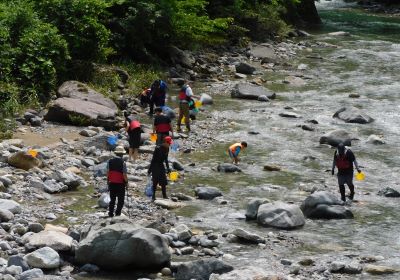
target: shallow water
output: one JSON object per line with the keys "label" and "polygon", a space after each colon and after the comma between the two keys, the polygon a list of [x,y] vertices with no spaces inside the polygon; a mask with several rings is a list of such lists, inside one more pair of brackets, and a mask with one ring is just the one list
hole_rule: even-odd
{"label": "shallow water", "polygon": [[[340,258],[347,255],[372,256],[381,255],[386,259],[380,263],[400,268],[400,241],[398,237],[400,213],[398,209],[398,199],[378,197],[377,191],[384,187],[398,187],[400,130],[398,124],[400,120],[400,76],[398,71],[400,64],[400,19],[366,14],[338,1],[322,1],[319,6],[324,25],[322,29],[310,31],[315,35],[314,40],[335,44],[337,48],[314,48],[312,54],[322,56],[323,60],[307,58],[308,53],[301,54],[292,64],[306,63],[309,68],[301,72],[308,77],[306,86],[296,87],[289,85],[272,85],[270,89],[277,90],[279,98],[271,103],[260,103],[248,101],[229,101],[229,106],[224,106],[219,114],[236,124],[221,133],[213,149],[205,153],[192,154],[183,161],[197,163],[196,172],[188,172],[182,185],[172,186],[178,190],[193,194],[193,184],[202,183],[220,187],[229,203],[225,206],[212,202],[195,202],[187,212],[182,208],[177,214],[190,216],[182,221],[194,225],[193,217],[204,219],[200,226],[222,232],[238,227],[246,228],[265,236],[271,229],[260,228],[255,224],[229,218],[229,214],[235,212],[244,213],[246,199],[254,197],[266,197],[272,200],[291,201],[299,205],[307,195],[301,188],[309,186],[325,187],[337,193],[336,178],[325,171],[330,169],[334,150],[327,146],[319,144],[319,137],[328,131],[341,128],[352,132],[360,141],[353,141],[352,149],[367,176],[365,181],[356,183],[356,199],[360,201],[350,206],[355,216],[353,220],[319,221],[308,220],[304,228],[288,232],[303,241],[304,245],[296,249],[282,248],[280,258],[287,257],[295,260],[303,256],[311,256],[318,259]],[[209,169],[216,166],[217,162],[228,161],[226,150],[230,143],[244,140],[249,143],[249,148],[242,156],[242,174],[221,174]],[[360,108],[376,120],[370,124],[347,124],[331,117],[339,108],[352,105]],[[261,262],[270,257],[270,252],[256,247],[243,247],[230,253],[236,256],[235,266],[254,265],[254,258]],[[383,135],[386,145],[378,146],[365,143],[370,134]],[[314,132],[304,131],[297,126],[312,118],[319,122]],[[294,107],[293,111],[302,116],[298,119],[286,119],[279,116],[286,106]],[[283,172],[268,172],[261,170],[264,164],[279,165]],[[326,36],[326,32],[347,31],[352,36],[344,37]],[[375,279],[370,275],[348,276],[348,279]],[[267,80],[282,79],[282,74],[273,75],[266,73]],[[353,100],[347,96],[351,93],[359,93],[361,97]],[[316,161],[304,161],[305,156],[313,156]],[[398,279],[400,275],[389,275],[384,279]],[[247,131],[259,131],[259,135],[249,135]],[[253,112],[249,110],[258,108],[259,112]]]}

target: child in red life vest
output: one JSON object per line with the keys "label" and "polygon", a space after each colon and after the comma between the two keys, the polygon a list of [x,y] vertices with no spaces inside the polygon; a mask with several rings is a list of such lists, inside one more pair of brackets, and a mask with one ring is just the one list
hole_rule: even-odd
{"label": "child in red life vest", "polygon": [[337,178],[338,176],[338,183],[342,201],[346,201],[345,192],[345,184],[347,184],[350,190],[350,197],[349,195],[350,200],[353,200],[355,191],[354,193],[353,174],[354,172],[353,167],[353,163],[359,173],[361,172],[355,157],[353,153],[350,149],[346,149],[343,143],[340,143],[337,148],[334,154],[332,169],[332,175],[334,175],[335,166],[338,168]]}

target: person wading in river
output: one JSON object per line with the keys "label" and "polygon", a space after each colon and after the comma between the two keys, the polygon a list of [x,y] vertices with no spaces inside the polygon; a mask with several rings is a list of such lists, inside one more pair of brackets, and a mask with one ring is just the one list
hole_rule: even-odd
{"label": "person wading in river", "polygon": [[240,160],[238,156],[240,152],[246,148],[247,148],[247,142],[244,142],[244,141],[240,143],[236,143],[230,146],[228,150],[228,153],[230,157],[231,158],[233,163],[237,165]]}
{"label": "person wading in river", "polygon": [[117,207],[115,213],[116,216],[120,216],[124,203],[125,191],[128,181],[127,172],[127,168],[125,163],[122,157],[126,153],[123,146],[117,146],[114,152],[116,156],[108,161],[107,168],[107,179],[110,196],[109,210],[108,214],[110,218],[114,216],[114,209],[116,200],[118,197]]}
{"label": "person wading in river", "polygon": [[153,133],[157,133],[157,140],[156,145],[160,145],[164,142],[164,138],[169,135],[170,131],[171,133],[171,137],[173,137],[173,129],[171,124],[171,120],[168,116],[164,115],[161,108],[157,107],[156,109],[155,107],[155,116],[153,126]]}
{"label": "person wading in river", "polygon": [[346,148],[343,143],[340,143],[337,148],[334,154],[332,169],[332,175],[334,175],[335,167],[339,168],[337,173],[339,189],[341,196],[342,201],[346,201],[345,192],[345,184],[347,184],[350,190],[350,195],[348,199],[353,200],[355,191],[354,193],[353,174],[354,172],[353,167],[353,163],[359,173],[361,172],[357,162],[355,156],[351,150]]}
{"label": "person wading in river", "polygon": [[[167,179],[167,173],[170,173],[170,170],[168,160],[169,147],[173,142],[171,136],[166,136],[163,143],[155,148],[151,162],[148,171],[148,175],[152,174],[153,190],[153,194],[152,199],[154,202],[157,186],[160,185],[162,189],[162,194],[164,199],[168,198],[166,193]],[[163,166],[165,162],[165,167]]]}

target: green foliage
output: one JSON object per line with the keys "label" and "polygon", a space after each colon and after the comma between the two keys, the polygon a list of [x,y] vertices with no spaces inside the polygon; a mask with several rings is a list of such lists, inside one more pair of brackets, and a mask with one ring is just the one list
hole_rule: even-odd
{"label": "green foliage", "polygon": [[86,117],[82,115],[76,114],[71,114],[68,116],[71,123],[71,124],[79,126],[86,126],[90,125],[90,120]]}
{"label": "green foliage", "polygon": [[128,86],[131,90],[132,94],[136,95],[142,92],[146,88],[150,86],[154,80],[158,79],[163,78],[161,72],[157,67],[139,64],[129,63],[120,63],[119,67],[123,69],[129,73],[130,77],[127,82]]}

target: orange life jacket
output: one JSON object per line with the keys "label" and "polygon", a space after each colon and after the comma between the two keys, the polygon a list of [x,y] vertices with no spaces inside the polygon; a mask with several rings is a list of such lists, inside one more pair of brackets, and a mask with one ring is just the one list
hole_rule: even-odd
{"label": "orange life jacket", "polygon": [[229,150],[233,153],[237,152],[236,151],[236,148],[239,147],[240,147],[241,150],[242,148],[242,147],[241,143],[236,143],[232,145],[229,147]]}

